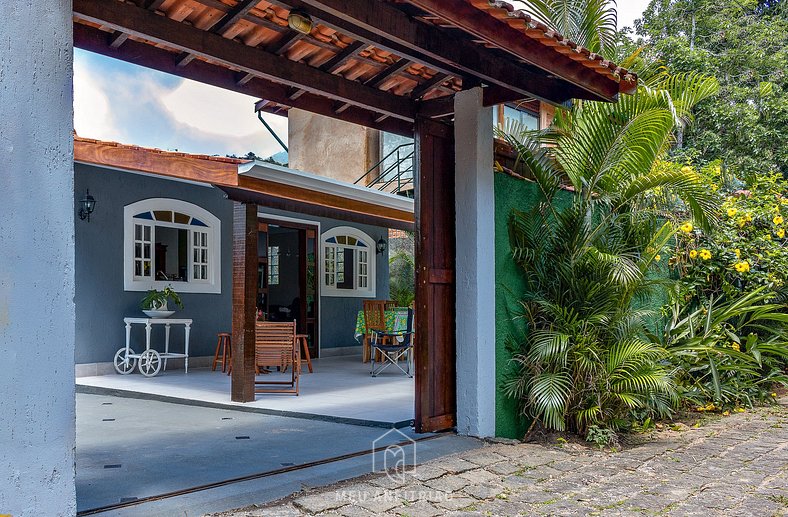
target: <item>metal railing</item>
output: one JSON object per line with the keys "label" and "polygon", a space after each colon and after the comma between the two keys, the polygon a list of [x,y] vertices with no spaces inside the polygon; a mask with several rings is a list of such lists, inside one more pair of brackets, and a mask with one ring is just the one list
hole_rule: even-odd
{"label": "metal railing", "polygon": [[[366,187],[397,194],[405,195],[413,190],[413,160],[415,149],[415,143],[406,143],[398,146],[386,155],[362,176],[353,183],[360,184]],[[387,161],[394,161],[386,166]]]}

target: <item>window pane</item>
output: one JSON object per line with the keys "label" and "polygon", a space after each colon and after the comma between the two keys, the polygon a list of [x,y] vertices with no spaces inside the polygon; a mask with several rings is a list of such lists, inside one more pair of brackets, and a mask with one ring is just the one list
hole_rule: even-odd
{"label": "window pane", "polygon": [[175,212],[174,215],[174,221],[175,223],[184,224],[188,224],[190,219],[191,218],[187,215],[182,213]]}
{"label": "window pane", "polygon": [[202,233],[202,246],[207,246],[207,233]]}
{"label": "window pane", "polygon": [[201,279],[205,280],[206,278],[207,280],[207,267],[208,266],[205,265],[201,266]]}
{"label": "window pane", "polygon": [[196,280],[197,279],[199,278],[200,266],[198,265],[194,265],[193,268],[193,276]]}
{"label": "window pane", "polygon": [[142,258],[142,246],[140,243],[136,243],[135,246],[134,257],[137,258]]}
{"label": "window pane", "polygon": [[201,252],[201,260],[203,263],[207,263],[208,262],[207,255],[207,249],[202,249]]}
{"label": "window pane", "polygon": [[142,276],[142,261],[137,260],[133,263],[135,264],[134,275],[137,276]]}
{"label": "window pane", "polygon": [[146,259],[150,259],[151,257],[151,248],[150,244],[146,243],[143,247],[144,247],[144,253],[143,257]]}
{"label": "window pane", "polygon": [[135,225],[135,240],[141,240],[142,236],[142,225]]}
{"label": "window pane", "polygon": [[146,241],[150,241],[151,239],[151,227],[147,226],[144,226],[144,240]]}
{"label": "window pane", "polygon": [[155,211],[153,212],[156,219],[156,220],[161,221],[168,222],[172,222],[172,212],[170,211],[162,211],[158,210],[160,211]]}

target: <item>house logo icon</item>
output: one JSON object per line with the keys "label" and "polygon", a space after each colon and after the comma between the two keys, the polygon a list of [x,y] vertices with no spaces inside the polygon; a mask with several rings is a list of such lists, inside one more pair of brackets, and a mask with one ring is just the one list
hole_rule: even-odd
{"label": "house logo icon", "polygon": [[373,441],[372,468],[373,472],[385,472],[388,478],[396,482],[404,482],[406,474],[415,468],[417,455],[416,450],[416,441],[398,429],[391,429]]}

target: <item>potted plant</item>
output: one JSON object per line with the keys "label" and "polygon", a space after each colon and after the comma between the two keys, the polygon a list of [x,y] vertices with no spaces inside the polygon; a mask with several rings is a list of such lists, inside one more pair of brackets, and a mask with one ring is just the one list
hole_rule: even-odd
{"label": "potted plant", "polygon": [[179,295],[171,286],[167,286],[162,290],[152,289],[148,291],[140,303],[141,308],[145,314],[152,318],[164,318],[172,315],[175,311],[169,310],[168,303],[171,300],[179,309],[183,309],[183,304]]}

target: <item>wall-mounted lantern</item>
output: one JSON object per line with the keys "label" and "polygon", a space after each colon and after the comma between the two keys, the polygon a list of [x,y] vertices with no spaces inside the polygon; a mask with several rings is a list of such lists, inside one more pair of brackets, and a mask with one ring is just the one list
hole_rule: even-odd
{"label": "wall-mounted lantern", "polygon": [[80,209],[78,214],[81,220],[87,219],[88,223],[90,220],[90,216],[93,212],[95,208],[96,201],[94,197],[89,193],[89,189],[86,189],[86,194],[80,202]]}
{"label": "wall-mounted lantern", "polygon": [[287,19],[289,27],[296,32],[307,35],[311,33],[313,26],[313,22],[310,16],[303,12],[296,10],[291,10]]}
{"label": "wall-mounted lantern", "polygon": [[377,242],[376,244],[376,248],[377,254],[382,254],[386,251],[387,247],[387,243],[382,236]]}

